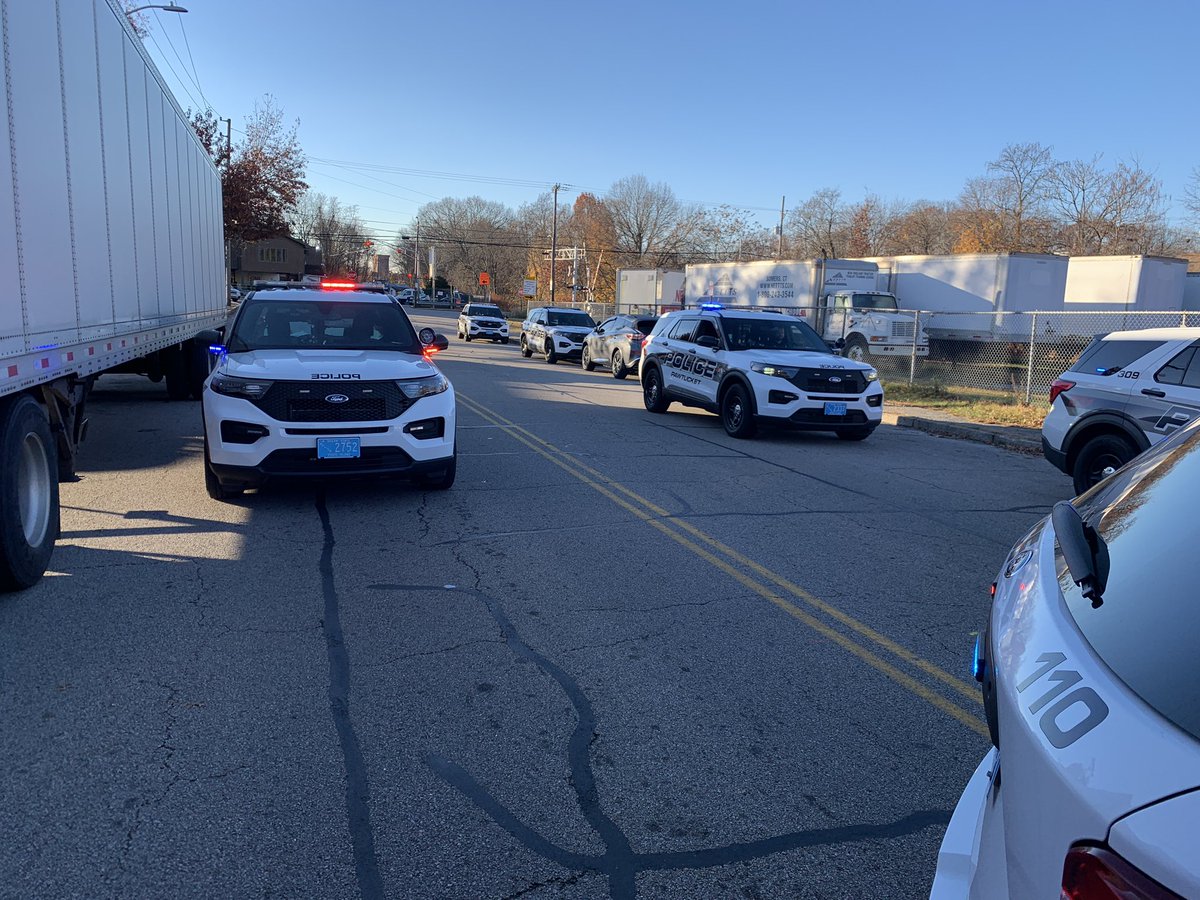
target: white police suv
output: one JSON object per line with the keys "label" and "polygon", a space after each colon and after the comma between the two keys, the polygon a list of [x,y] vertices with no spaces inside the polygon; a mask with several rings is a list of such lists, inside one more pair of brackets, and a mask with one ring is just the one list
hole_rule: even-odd
{"label": "white police suv", "polygon": [[752,438],[760,421],[808,430],[831,431],[846,440],[865,440],[882,419],[883,390],[874,367],[836,356],[810,326],[800,318],[782,314],[708,306],[665,314],[643,344],[640,377],[646,410],[656,413],[666,412],[672,402],[717,412],[727,433],[736,438]]}
{"label": "white police suv", "polygon": [[1175,327],[1118,332],[1099,336],[1084,350],[1074,365],[1052,384],[1050,393],[1051,407],[1042,427],[1043,453],[1053,465],[1072,476],[1076,492],[1081,493],[1200,414],[1200,328]]}
{"label": "white police suv", "polygon": [[520,346],[523,357],[530,358],[534,352],[542,353],[547,363],[554,364],[560,359],[577,359],[581,357],[584,340],[597,324],[586,312],[568,308],[544,307],[531,309],[522,323]]}
{"label": "white police suv", "polygon": [[1063,502],[1014,547],[1000,569],[987,625],[976,646],[975,674],[982,684],[985,713],[994,746],[968,783],[943,838],[932,898],[1067,898],[1071,900],[1200,897],[1200,676],[1195,665],[1200,606],[1196,601],[1195,514],[1200,505],[1200,425],[1193,422],[1072,502]]}
{"label": "white police suv", "polygon": [[398,300],[353,284],[328,284],[256,290],[243,301],[232,319],[223,342],[217,331],[202,334],[220,359],[205,384],[203,407],[206,486],[211,497],[223,500],[272,478],[379,475],[409,477],[434,490],[451,487],[456,474],[455,403],[454,389],[430,358],[448,345],[445,337],[424,328],[418,336]]}
{"label": "white police suv", "polygon": [[459,339],[469,342],[474,339],[487,339],[505,344],[509,343],[509,326],[503,312],[499,307],[492,304],[469,302],[463,308],[457,323],[457,335]]}

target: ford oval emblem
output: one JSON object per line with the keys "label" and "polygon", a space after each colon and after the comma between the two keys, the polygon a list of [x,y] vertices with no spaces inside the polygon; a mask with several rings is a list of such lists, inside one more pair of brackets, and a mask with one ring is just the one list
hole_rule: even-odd
{"label": "ford oval emblem", "polygon": [[334,404],[340,404],[348,402],[350,398],[343,394],[330,394],[325,397],[326,402]]}
{"label": "ford oval emblem", "polygon": [[831,383],[842,383],[842,378],[838,376],[831,376],[827,379]]}

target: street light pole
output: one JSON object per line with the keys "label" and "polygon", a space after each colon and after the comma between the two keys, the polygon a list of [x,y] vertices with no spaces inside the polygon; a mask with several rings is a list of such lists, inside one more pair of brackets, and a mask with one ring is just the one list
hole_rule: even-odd
{"label": "street light pole", "polygon": [[175,4],[148,4],[125,10],[126,15],[130,15],[148,9],[154,9],[168,12],[179,13],[188,13],[187,9]]}

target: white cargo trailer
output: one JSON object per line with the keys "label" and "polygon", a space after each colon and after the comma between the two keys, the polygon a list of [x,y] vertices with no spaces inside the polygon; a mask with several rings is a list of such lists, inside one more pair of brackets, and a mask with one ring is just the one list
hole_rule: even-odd
{"label": "white cargo trailer", "polygon": [[653,269],[620,269],[617,274],[616,291],[616,313],[649,312],[659,312],[665,309],[677,309],[681,305],[684,282],[684,272],[657,268]]}
{"label": "white cargo trailer", "polygon": [[924,324],[931,340],[979,342],[1028,342],[1030,335],[1027,317],[1010,315],[1014,313],[1062,310],[1067,274],[1067,256],[1013,252],[948,255],[943,256],[911,255],[872,258],[886,277],[886,285],[897,297],[901,308],[933,312]]}
{"label": "white cargo trailer", "polygon": [[685,293],[688,304],[719,303],[726,306],[770,308],[804,316],[824,340],[843,349],[848,357],[862,361],[874,357],[907,357],[928,355],[928,344],[915,315],[899,312],[895,295],[878,287],[879,268],[873,261],[829,259],[823,260],[758,261],[687,265]]}
{"label": "white cargo trailer", "polygon": [[0,549],[0,589],[19,589],[35,583],[47,566],[58,531],[58,482],[73,473],[77,449],[85,431],[84,404],[91,382],[100,373],[120,369],[166,377],[171,397],[197,396],[206,371],[204,351],[191,340],[200,330],[222,325],[227,305],[220,177],[117,4],[107,0],[62,0],[58,3],[0,0],[6,104],[0,104],[0,181],[12,188],[0,205]]}
{"label": "white cargo trailer", "polygon": [[1144,312],[1179,311],[1183,309],[1185,281],[1188,267],[1187,259],[1133,255],[1129,256],[1077,256],[1069,259],[1065,289],[1064,307],[1066,311]]}

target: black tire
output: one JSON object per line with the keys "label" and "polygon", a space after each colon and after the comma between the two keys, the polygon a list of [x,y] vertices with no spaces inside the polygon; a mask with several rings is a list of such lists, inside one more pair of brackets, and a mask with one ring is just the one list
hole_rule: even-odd
{"label": "black tire", "polygon": [[740,439],[753,438],[757,431],[755,419],[749,395],[745,387],[736,383],[729,386],[721,398],[720,408],[721,420],[726,432],[732,437]]}
{"label": "black tire", "polygon": [[229,500],[240,496],[244,493],[244,489],[226,487],[222,485],[211,466],[209,459],[209,449],[206,436],[203,445],[203,461],[206,492],[211,499],[222,501]]}
{"label": "black tire", "polygon": [[559,358],[555,352],[552,341],[548,339],[544,343],[545,362],[551,365],[556,364]]}
{"label": "black tire", "polygon": [[454,483],[456,475],[457,457],[457,450],[456,450],[444,472],[439,476],[427,476],[421,479],[421,486],[426,489],[433,490],[445,490],[450,488]]}
{"label": "black tire", "polygon": [[500,339],[500,343],[503,345],[507,345],[509,342],[509,338],[505,337],[504,337]]}
{"label": "black tire", "polygon": [[463,340],[466,342],[471,342],[472,338],[469,333],[465,334],[464,333]]}
{"label": "black tire", "polygon": [[59,530],[59,490],[57,448],[48,420],[41,406],[29,396],[21,396],[6,404],[0,403],[0,507],[0,590],[9,591],[26,589],[38,582],[49,563]]}
{"label": "black tire", "polygon": [[873,432],[875,428],[868,426],[858,426],[840,429],[836,433],[838,438],[847,441],[862,441],[869,437]]}
{"label": "black tire", "polygon": [[645,408],[652,413],[666,413],[671,403],[665,393],[661,375],[657,367],[652,367],[645,372],[642,379],[643,397]]}
{"label": "black tire", "polygon": [[867,362],[870,355],[867,342],[857,335],[848,339],[843,350],[843,357],[859,362]]}
{"label": "black tire", "polygon": [[585,342],[581,355],[581,365],[584,370],[590,372],[594,370],[595,364],[592,360],[589,346]]}
{"label": "black tire", "polygon": [[524,336],[522,336],[520,342],[520,351],[522,356],[527,359],[531,358],[532,354],[532,350],[528,346],[527,342]]}
{"label": "black tire", "polygon": [[611,361],[611,370],[612,374],[615,379],[622,380],[626,378],[630,370],[624,363],[621,351],[618,349],[614,351]]}
{"label": "black tire", "polygon": [[1135,457],[1139,452],[1129,439],[1120,434],[1110,433],[1091,437],[1079,451],[1072,471],[1075,492],[1080,495]]}

